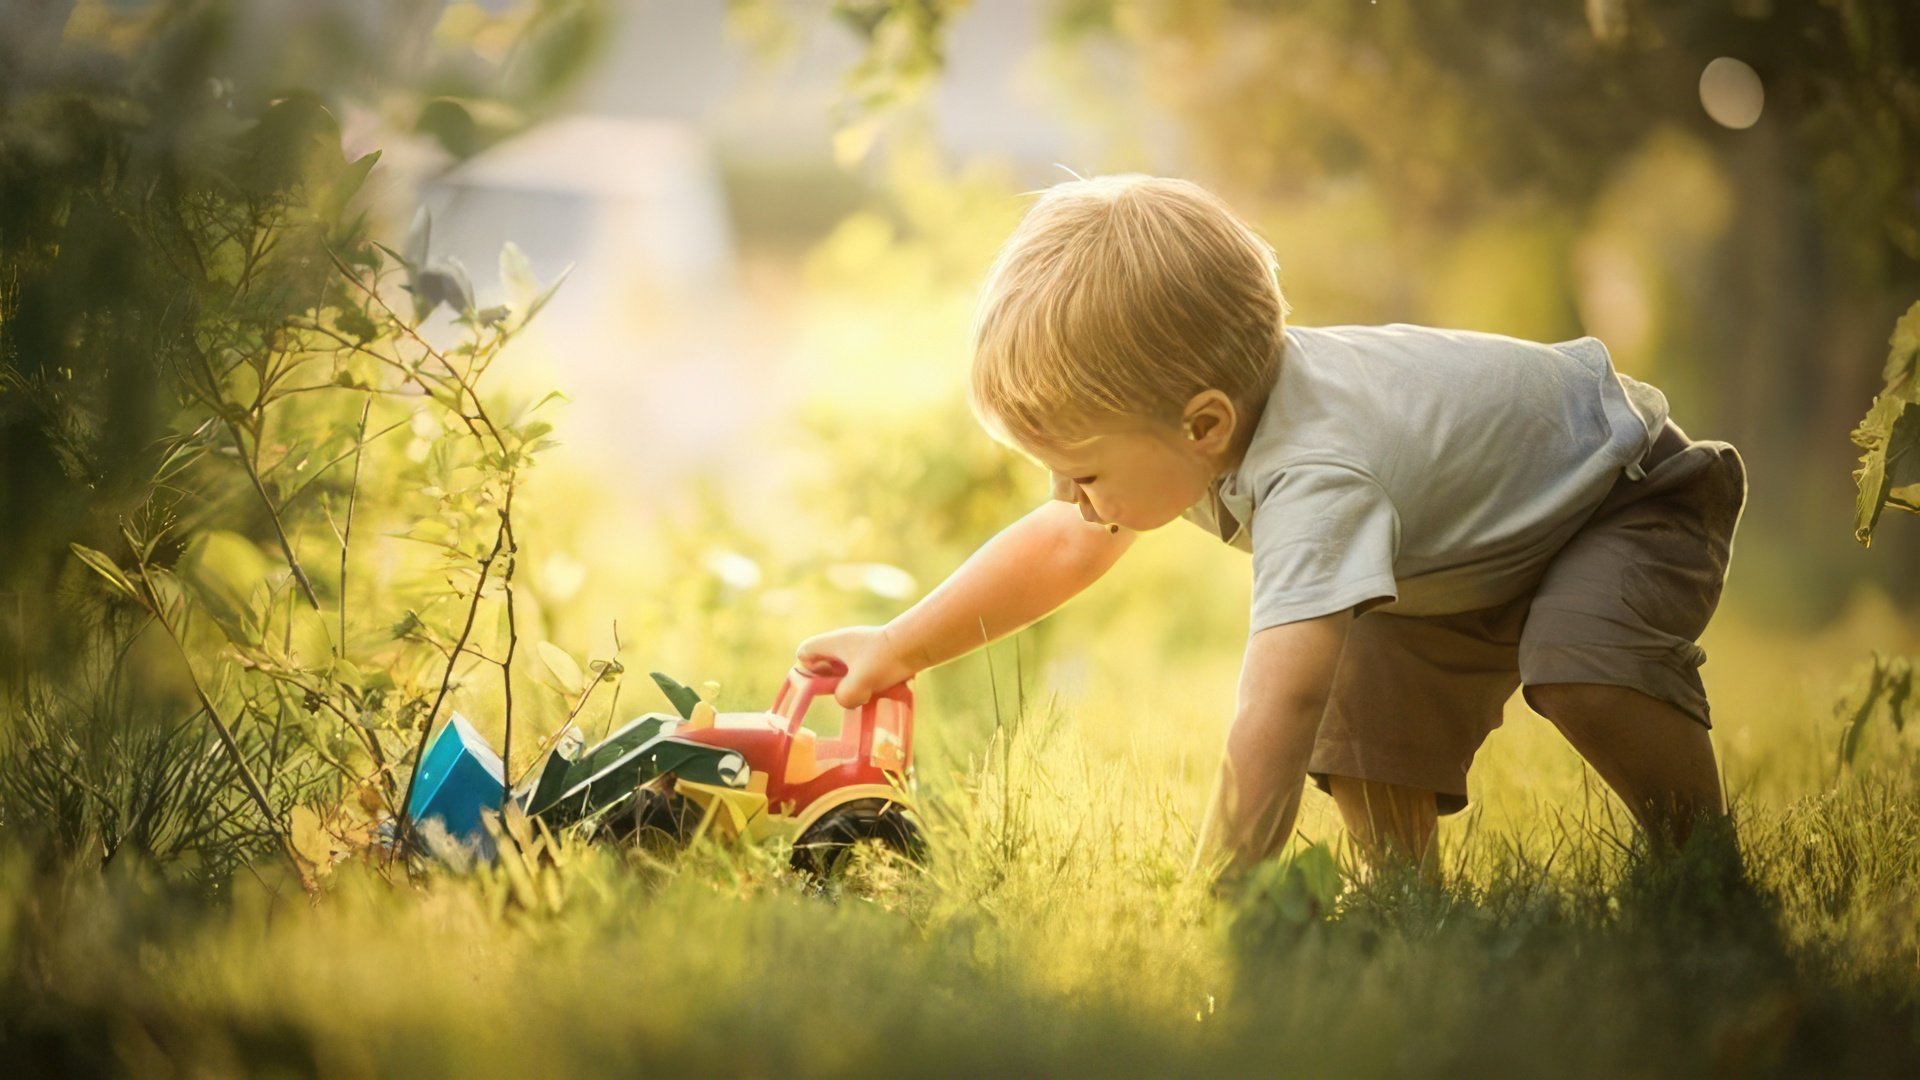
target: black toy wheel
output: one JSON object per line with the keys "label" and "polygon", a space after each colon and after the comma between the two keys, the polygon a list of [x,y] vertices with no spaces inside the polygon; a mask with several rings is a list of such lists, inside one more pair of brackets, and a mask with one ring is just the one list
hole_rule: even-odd
{"label": "black toy wheel", "polygon": [[919,830],[900,804],[882,799],[862,799],[834,808],[812,824],[794,844],[791,861],[792,868],[816,877],[830,877],[842,867],[856,845],[866,841],[877,842],[915,863],[924,860],[925,844]]}

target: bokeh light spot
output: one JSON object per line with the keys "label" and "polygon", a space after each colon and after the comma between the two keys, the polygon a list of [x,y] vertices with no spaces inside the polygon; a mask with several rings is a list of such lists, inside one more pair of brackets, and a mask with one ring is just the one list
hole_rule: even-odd
{"label": "bokeh light spot", "polygon": [[1699,92],[1703,108],[1714,121],[1727,128],[1738,130],[1749,128],[1759,120],[1764,104],[1764,91],[1761,80],[1752,67],[1740,60],[1729,57],[1719,57],[1707,64],[1702,73],[1699,85]]}

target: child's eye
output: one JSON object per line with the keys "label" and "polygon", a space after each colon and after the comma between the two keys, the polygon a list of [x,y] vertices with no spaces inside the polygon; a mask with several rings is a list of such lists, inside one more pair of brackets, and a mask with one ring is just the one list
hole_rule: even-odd
{"label": "child's eye", "polygon": [[1095,481],[1098,477],[1090,476],[1089,477],[1079,478],[1075,478],[1073,482],[1083,486],[1087,485]]}

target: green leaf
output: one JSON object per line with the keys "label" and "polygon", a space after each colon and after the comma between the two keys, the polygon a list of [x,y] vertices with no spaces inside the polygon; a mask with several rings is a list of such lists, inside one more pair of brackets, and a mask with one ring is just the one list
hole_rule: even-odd
{"label": "green leaf", "polygon": [[171,479],[177,472],[190,466],[205,454],[217,437],[216,427],[218,420],[209,418],[199,424],[193,431],[179,435],[171,443],[169,450],[156,470],[156,478],[164,482]]}
{"label": "green leaf", "polygon": [[444,491],[453,490],[458,487],[455,478],[456,464],[453,457],[460,442],[460,435],[449,431],[431,444],[423,469],[425,477],[432,485]]}
{"label": "green leaf", "polygon": [[332,631],[325,617],[299,598],[290,603],[283,597],[268,610],[262,635],[263,651],[278,662],[297,670],[328,670],[334,662]]}
{"label": "green leaf", "polygon": [[426,264],[430,253],[432,221],[429,209],[423,204],[416,212],[410,224],[408,233],[404,242],[405,251],[404,255],[382,246],[384,250],[398,262],[410,275]]}
{"label": "green leaf", "polygon": [[531,321],[538,312],[550,301],[553,296],[570,275],[575,267],[570,263],[531,303],[521,321],[522,326]]}
{"label": "green leaf", "polygon": [[316,211],[323,221],[331,222],[340,216],[348,204],[363,186],[368,175],[381,156],[381,151],[375,150],[348,164],[320,190],[314,202]]}
{"label": "green leaf", "polygon": [[131,598],[140,599],[131,581],[110,557],[101,552],[73,542],[70,547],[77,557],[103,577],[119,591]]}
{"label": "green leaf", "polygon": [[262,618],[255,596],[264,593],[266,580],[277,564],[264,555],[254,543],[236,533],[216,530],[203,533],[193,540],[174,568],[185,589],[212,617],[231,641],[242,644],[258,644]]}
{"label": "green leaf", "polygon": [[414,295],[416,319],[424,319],[439,305],[444,303],[459,314],[472,314],[474,307],[473,288],[467,271],[456,257],[448,256],[435,258],[413,275],[409,287]]}
{"label": "green leaf", "polygon": [[1895,421],[1884,449],[1884,472],[1887,503],[1901,509],[1911,511],[1920,510],[1915,498],[1920,495],[1920,404],[1909,403]]}
{"label": "green leaf", "polygon": [[1889,669],[1884,659],[1875,653],[1872,662],[1872,667],[1866,692],[1855,709],[1842,739],[1839,756],[1842,765],[1850,765],[1856,756],[1862,737],[1875,706],[1886,689]]}
{"label": "green leaf", "polygon": [[219,389],[222,401],[243,410],[252,408],[259,395],[260,381],[259,372],[249,363],[235,363],[225,372]]}
{"label": "green leaf", "polygon": [[549,642],[541,641],[537,646],[538,653],[547,671],[553,676],[557,688],[568,694],[577,694],[584,688],[585,680],[580,666],[568,652]]}
{"label": "green leaf", "polygon": [[509,241],[502,247],[499,258],[499,277],[502,288],[510,303],[516,310],[528,311],[539,295],[541,290],[528,259],[517,245]]}
{"label": "green leaf", "polygon": [[1854,532],[1857,541],[1868,546],[1883,509],[1888,505],[1911,512],[1920,512],[1920,302],[1916,302],[1896,323],[1889,340],[1889,354],[1883,370],[1886,386],[1875,398],[1866,416],[1851,434],[1852,441],[1864,451],[1853,475],[1857,486]]}
{"label": "green leaf", "polygon": [[1333,913],[1341,888],[1339,869],[1330,849],[1325,843],[1317,843],[1286,858],[1266,861],[1252,869],[1242,887],[1241,911],[1236,920],[1247,929],[1257,928],[1264,933],[1283,931],[1292,933]]}
{"label": "green leaf", "polygon": [[290,845],[308,869],[324,873],[332,867],[332,839],[324,830],[316,813],[308,807],[298,806],[291,812],[288,836]]}
{"label": "green leaf", "polygon": [[1903,730],[1907,719],[1907,705],[1913,688],[1914,672],[1912,661],[1903,658],[1895,662],[1889,679],[1888,706],[1890,718],[1897,733]]}
{"label": "green leaf", "polygon": [[406,530],[388,534],[395,537],[445,547],[455,546],[459,537],[456,530],[446,522],[438,518],[423,518],[415,520]]}
{"label": "green leaf", "polygon": [[1888,486],[1886,500],[1886,505],[1912,513],[1920,513],[1920,484],[1910,484],[1899,487]]}
{"label": "green leaf", "polygon": [[1920,378],[1920,302],[1916,302],[1896,323],[1889,340],[1890,351],[1882,373],[1888,389],[1895,390]]}
{"label": "green leaf", "polygon": [[396,640],[404,638],[425,626],[416,611],[412,609],[407,609],[399,620],[392,624],[388,631],[391,637]]}
{"label": "green leaf", "polygon": [[1864,448],[1860,467],[1854,474],[1857,487],[1855,538],[1864,545],[1870,545],[1872,533],[1885,506],[1891,502],[1897,509],[1920,510],[1920,493],[1913,490],[1916,481],[1920,481],[1920,406],[1890,394],[1881,394],[1852,436],[1856,444]]}
{"label": "green leaf", "polygon": [[683,719],[690,719],[694,708],[701,700],[698,693],[661,672],[655,671],[649,675]]}
{"label": "green leaf", "polygon": [[380,337],[379,327],[364,311],[356,307],[346,307],[338,310],[335,315],[334,322],[336,328],[363,344]]}
{"label": "green leaf", "polygon": [[481,146],[481,133],[473,115],[463,103],[452,98],[442,97],[427,102],[416,120],[415,131],[435,138],[447,152],[460,160],[472,156]]}
{"label": "green leaf", "polygon": [[257,123],[236,140],[240,155],[231,172],[242,191],[258,196],[274,195],[308,181],[325,181],[338,176],[346,167],[337,121],[315,95],[299,91],[275,103],[263,113]]}
{"label": "green leaf", "polygon": [[1293,858],[1293,865],[1299,872],[1307,894],[1317,909],[1323,912],[1330,912],[1337,901],[1341,886],[1337,863],[1330,848],[1322,843],[1316,843]]}

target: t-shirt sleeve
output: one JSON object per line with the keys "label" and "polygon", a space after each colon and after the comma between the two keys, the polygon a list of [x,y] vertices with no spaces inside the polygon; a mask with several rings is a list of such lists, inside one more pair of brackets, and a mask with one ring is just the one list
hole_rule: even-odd
{"label": "t-shirt sleeve", "polygon": [[1393,569],[1399,546],[1399,517],[1390,499],[1377,482],[1359,471],[1335,465],[1300,465],[1283,470],[1256,504],[1251,525],[1253,579],[1250,633],[1274,626],[1318,617],[1361,605],[1372,606],[1398,598]]}

